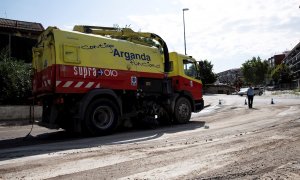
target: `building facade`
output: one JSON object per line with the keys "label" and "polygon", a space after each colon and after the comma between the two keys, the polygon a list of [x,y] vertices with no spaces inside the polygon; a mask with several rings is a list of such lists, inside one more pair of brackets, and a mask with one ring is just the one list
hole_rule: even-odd
{"label": "building facade", "polygon": [[234,68],[236,69],[232,69],[221,72],[217,74],[218,76],[218,82],[222,84],[232,85],[236,85],[236,82],[240,80],[242,77],[242,73],[240,68]]}
{"label": "building facade", "polygon": [[287,55],[284,59],[283,62],[284,63],[289,67],[292,73],[292,77],[293,85],[294,88],[300,88],[300,41]]}
{"label": "building facade", "polygon": [[268,61],[269,67],[273,68],[282,63],[284,58],[286,57],[289,52],[290,51],[286,51],[286,52],[281,53],[283,54],[279,54],[275,55],[268,59]]}
{"label": "building facade", "polygon": [[38,36],[44,31],[44,27],[39,23],[29,22],[14,20],[0,18],[0,51],[3,49],[7,49],[9,57],[13,57],[19,59],[25,60],[25,62],[31,62],[32,58],[32,48],[37,42]]}

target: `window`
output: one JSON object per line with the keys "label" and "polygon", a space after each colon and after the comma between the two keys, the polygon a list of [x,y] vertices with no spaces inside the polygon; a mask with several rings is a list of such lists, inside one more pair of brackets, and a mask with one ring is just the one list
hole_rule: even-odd
{"label": "window", "polygon": [[188,60],[183,60],[184,67],[184,71],[185,75],[189,76],[190,77],[196,78],[197,76],[196,65],[194,61]]}

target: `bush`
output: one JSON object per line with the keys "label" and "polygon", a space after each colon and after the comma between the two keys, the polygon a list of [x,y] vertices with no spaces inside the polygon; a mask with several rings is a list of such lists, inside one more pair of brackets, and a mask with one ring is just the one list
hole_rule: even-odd
{"label": "bush", "polygon": [[31,86],[32,88],[31,80],[31,64],[26,64],[24,61],[9,57],[7,48],[0,51],[0,104],[3,105],[14,105],[27,104],[28,100],[28,99],[31,95]]}

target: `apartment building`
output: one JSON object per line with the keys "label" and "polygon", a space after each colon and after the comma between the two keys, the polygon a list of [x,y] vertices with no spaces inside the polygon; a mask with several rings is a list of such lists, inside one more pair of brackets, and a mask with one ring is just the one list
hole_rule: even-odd
{"label": "apartment building", "polygon": [[300,88],[300,41],[287,55],[283,60],[283,64],[284,62],[287,66],[288,65],[292,72],[293,80],[293,87],[296,88]]}

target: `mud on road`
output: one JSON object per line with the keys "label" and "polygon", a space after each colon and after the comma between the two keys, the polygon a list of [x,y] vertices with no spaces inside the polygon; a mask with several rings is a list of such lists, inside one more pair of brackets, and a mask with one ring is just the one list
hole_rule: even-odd
{"label": "mud on road", "polygon": [[253,110],[244,105],[244,98],[236,96],[212,96],[204,97],[211,105],[199,114],[194,114],[191,122],[185,125],[177,125],[159,128],[152,130],[142,130],[126,132],[122,132],[109,136],[89,138],[71,138],[67,140],[9,148],[1,148],[0,153],[0,179],[126,179],[300,179],[300,99],[282,97],[275,100],[275,105],[270,105],[270,96],[255,97]]}

